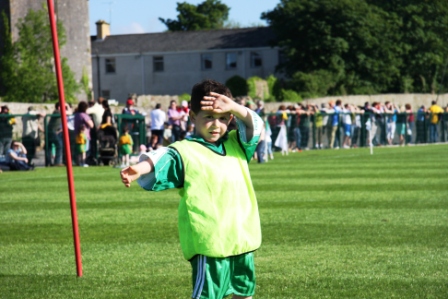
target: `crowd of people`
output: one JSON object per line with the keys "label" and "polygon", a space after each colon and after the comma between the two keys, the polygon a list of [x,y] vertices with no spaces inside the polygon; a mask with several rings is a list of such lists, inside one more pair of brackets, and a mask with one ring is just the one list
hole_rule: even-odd
{"label": "crowd of people", "polygon": [[[443,108],[433,101],[430,107],[420,106],[415,113],[410,103],[400,106],[388,101],[384,103],[375,102],[371,104],[367,102],[362,106],[351,105],[340,100],[332,101],[320,105],[312,104],[279,105],[277,111],[266,111],[263,101],[247,101],[243,98],[235,100],[263,117],[265,129],[261,137],[254,158],[261,163],[273,158],[273,148],[278,149],[284,154],[311,149],[346,149],[366,145],[402,145],[412,143],[432,143],[440,141],[448,142],[448,105]],[[128,98],[121,114],[126,116],[118,127],[108,101],[101,97],[96,101],[80,101],[75,109],[69,104],[65,106],[71,151],[74,155],[75,164],[84,167],[89,167],[89,157],[103,147],[116,147],[116,154],[122,159],[117,163],[123,168],[136,161],[132,157],[141,153],[154,150],[162,146],[167,146],[176,141],[182,140],[194,134],[194,126],[189,120],[190,102],[182,101],[180,105],[174,99],[165,110],[159,103],[150,111],[146,142],[137,141],[138,128],[132,116],[146,115],[137,109],[132,98]],[[30,170],[34,168],[33,159],[41,142],[39,133],[45,131],[42,123],[45,113],[38,112],[31,105],[22,117],[23,130],[21,142],[13,140],[14,117],[4,117],[10,113],[7,106],[1,106],[0,121],[0,154],[6,158],[6,163],[11,169]],[[64,166],[66,161],[63,149],[63,135],[60,105],[56,103],[47,125],[47,147],[46,156],[47,166]]]}
{"label": "crowd of people", "polygon": [[428,109],[423,105],[419,107],[416,114],[409,103],[401,107],[388,101],[384,103],[375,102],[371,104],[367,101],[362,107],[345,103],[344,105],[340,99],[319,105],[312,104],[298,104],[289,106],[281,105],[275,113],[267,116],[267,126],[277,133],[274,144],[281,149],[283,154],[303,150],[328,148],[332,149],[349,148],[365,145],[385,146],[390,145],[402,145],[412,143],[433,143],[441,141],[448,142],[448,105],[444,108],[440,107],[434,100]]}

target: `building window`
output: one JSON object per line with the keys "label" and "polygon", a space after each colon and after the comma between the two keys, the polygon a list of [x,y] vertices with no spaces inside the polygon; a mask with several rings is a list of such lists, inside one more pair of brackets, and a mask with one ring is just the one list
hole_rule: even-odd
{"label": "building window", "polygon": [[153,57],[153,68],[154,72],[160,72],[164,71],[164,60],[163,56],[157,56]]}
{"label": "building window", "polygon": [[110,90],[102,90],[101,92],[101,96],[107,99],[111,98],[110,97]]}
{"label": "building window", "polygon": [[254,68],[261,67],[262,65],[262,58],[260,53],[258,52],[251,52],[250,55],[250,59],[251,67]]}
{"label": "building window", "polygon": [[106,73],[108,74],[112,74],[116,73],[116,63],[115,58],[106,58],[105,61]]}
{"label": "building window", "polygon": [[201,69],[203,70],[207,70],[212,69],[212,55],[210,54],[202,54],[201,57]]}
{"label": "building window", "polygon": [[226,69],[236,69],[237,67],[237,52],[229,52],[231,53],[226,53]]}

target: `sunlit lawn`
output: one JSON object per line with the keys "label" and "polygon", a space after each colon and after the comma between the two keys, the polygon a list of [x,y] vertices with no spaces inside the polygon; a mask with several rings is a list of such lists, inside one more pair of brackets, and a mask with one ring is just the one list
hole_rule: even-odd
{"label": "sunlit lawn", "polygon": [[[367,149],[310,151],[282,156],[276,153],[275,160],[261,165],[251,161],[250,168],[259,203],[263,233],[263,245],[256,253],[257,281],[257,298],[448,298],[448,145],[377,148],[372,156]],[[191,294],[190,264],[182,259],[177,234],[177,210],[178,196],[176,190],[154,193],[144,191],[135,185],[126,190],[120,183],[119,170],[107,167],[74,168],[84,276],[77,278],[76,272],[69,200],[65,168],[40,168],[32,172],[5,172],[0,175],[0,298],[189,298]]]}

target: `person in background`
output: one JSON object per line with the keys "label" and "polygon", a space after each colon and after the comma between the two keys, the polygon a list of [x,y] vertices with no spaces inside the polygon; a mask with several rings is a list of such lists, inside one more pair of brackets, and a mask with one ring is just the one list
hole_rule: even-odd
{"label": "person in background", "polygon": [[425,143],[427,138],[426,131],[426,108],[423,104],[417,111],[416,124],[416,139],[415,144],[421,143]]}
{"label": "person in background", "polygon": [[[124,126],[128,127],[130,133],[136,141],[140,140],[140,133],[138,125],[141,121],[133,117],[133,119],[123,119],[122,123],[121,124],[121,128],[118,128],[119,132],[121,131]],[[133,116],[141,115],[141,113],[134,107],[135,103],[133,99],[132,98],[128,98],[126,102],[126,107],[122,109],[122,114]],[[136,142],[133,151],[137,151],[138,142]]]}
{"label": "person in background", "polygon": [[[74,113],[73,108],[71,103],[67,103],[65,107],[66,108],[67,126],[69,138],[71,157],[74,157],[74,156],[76,152],[76,137],[75,130],[74,117]],[[65,155],[65,150],[63,153],[63,158],[64,164],[67,164],[67,159]],[[72,165],[76,164],[75,160],[72,158]]]}
{"label": "person in background", "polygon": [[[60,110],[60,106],[59,102],[55,103],[55,108],[49,121],[47,126],[48,142],[46,156],[47,154],[47,162],[52,166],[65,166],[62,163],[63,136],[62,129],[62,124]],[[52,153],[52,147],[56,148],[55,149],[55,154],[53,160]]]}
{"label": "person in background", "polygon": [[167,121],[164,125],[164,130],[163,141],[162,145],[164,146],[168,146],[172,143],[174,142],[174,137],[172,133],[172,125],[170,125]]}
{"label": "person in background", "polygon": [[392,145],[396,130],[398,133],[398,135],[400,135],[399,131],[397,128],[397,120],[399,111],[398,107],[393,104],[389,101],[386,101],[384,107],[384,113],[386,125],[386,137],[388,145]]}
{"label": "person in background", "polygon": [[402,146],[404,145],[405,141],[406,132],[407,128],[407,117],[405,109],[398,109],[398,111],[396,119],[396,131],[399,138],[399,145]]}
{"label": "person in background", "polygon": [[256,158],[259,164],[260,163],[264,163],[266,162],[266,158],[265,154],[266,150],[265,133],[265,129],[264,126],[261,132],[259,141],[256,148]]}
{"label": "person in background", "polygon": [[385,141],[385,137],[386,133],[384,129],[384,119],[383,115],[384,111],[384,105],[383,105],[379,102],[374,102],[372,105],[372,111],[374,112],[376,128],[376,134],[373,134],[372,138],[373,138],[372,142],[377,146],[381,146],[384,141]]}
{"label": "person in background", "polygon": [[412,130],[414,125],[415,118],[413,113],[411,104],[407,103],[408,104],[405,104],[406,125],[406,141],[408,144],[412,142],[412,138],[413,132]]}
{"label": "person in background", "polygon": [[330,101],[329,105],[330,107],[333,111],[332,115],[330,115],[331,128],[328,133],[329,135],[329,146],[332,150],[334,148],[339,149],[339,128],[340,114],[342,110],[342,102],[339,98],[336,102]]}
{"label": "person in background", "polygon": [[177,105],[176,101],[173,100],[170,102],[170,106],[167,113],[168,121],[172,128],[172,135],[174,139],[174,141],[176,141],[180,140],[181,127],[180,124],[181,120],[184,116],[182,113],[177,110]]}
{"label": "person in background", "polygon": [[[265,132],[265,128],[263,128],[262,132],[261,132],[259,141],[257,145],[256,151],[256,155],[258,163],[264,163],[266,160],[266,156],[265,154],[266,150],[266,146],[265,137],[266,139]],[[257,106],[254,111],[263,119],[264,113],[263,103],[260,99],[258,102],[257,100]]]}
{"label": "person in background", "polygon": [[105,100],[103,97],[99,97],[96,102],[92,100],[88,102],[88,108],[86,111],[87,114],[91,116],[95,126],[95,128],[99,128],[102,122],[102,118],[105,110],[102,104]]}
{"label": "person in background", "polygon": [[265,111],[264,102],[262,100],[258,100],[256,103],[257,107],[256,106],[255,112],[261,117],[263,117],[265,115]]}
{"label": "person in background", "polygon": [[134,106],[134,102],[132,98],[128,98],[126,102],[126,106],[123,108],[122,113],[123,114],[134,115],[138,115],[139,113],[139,112]]}
{"label": "person in background", "polygon": [[343,148],[348,150],[351,146],[352,126],[352,116],[353,110],[351,106],[347,103],[346,103],[343,108],[342,121],[344,133]]}
{"label": "person in background", "polygon": [[176,109],[181,113],[182,117],[180,120],[180,123],[181,131],[186,133],[189,120],[189,111],[190,111],[189,107],[189,103],[185,100],[184,99],[181,103],[181,106]]}
{"label": "person in background", "polygon": [[[74,117],[75,130],[75,134],[78,135],[81,131],[82,126],[84,125],[85,130],[84,132],[86,136],[86,156],[89,157],[90,143],[91,137],[90,132],[93,127],[94,129],[94,123],[90,116],[86,113],[88,106],[88,105],[85,101],[81,101],[78,105],[77,110]],[[81,165],[79,166],[83,166],[85,165]]]}
{"label": "person in background", "polygon": [[324,124],[323,119],[323,115],[317,104],[311,106],[311,108],[313,112],[313,120],[315,131],[315,139],[316,137],[315,144],[315,148],[318,149],[323,149],[323,145],[322,140]]}
{"label": "person in background", "polygon": [[299,148],[305,150],[309,150],[308,144],[309,142],[310,128],[311,122],[311,118],[314,113],[310,108],[308,105],[305,105],[299,104],[300,109],[301,109],[305,112],[301,113],[298,113],[298,117],[300,118],[299,126],[301,138],[301,142],[300,143]]}
{"label": "person in background", "polygon": [[78,165],[81,166],[86,167],[90,166],[86,163],[86,153],[87,137],[85,133],[86,129],[86,125],[82,124],[79,129],[79,133],[76,136],[76,150],[78,154]]}
{"label": "person in background", "polygon": [[153,149],[157,149],[157,147],[163,144],[164,126],[165,121],[166,123],[166,114],[161,108],[161,104],[159,103],[155,105],[155,109],[152,110],[150,114],[151,122],[151,141],[150,148]]}
{"label": "person in background", "polygon": [[190,124],[187,126],[186,137],[186,138],[190,137],[194,135],[194,124]]}
{"label": "person in background", "polygon": [[430,138],[429,143],[434,143],[438,141],[438,128],[439,122],[444,111],[437,103],[436,101],[432,101],[431,106],[429,107],[427,112],[430,114],[430,125],[429,123]]}
{"label": "person in background", "polygon": [[291,152],[301,152],[301,133],[299,125],[300,123],[300,114],[305,112],[300,104],[295,104],[292,108],[288,117],[290,121],[288,128],[287,126],[288,143],[288,147]]}
{"label": "person in background", "polygon": [[358,147],[358,143],[360,139],[360,136],[362,124],[362,115],[365,111],[359,106],[352,106],[352,109],[354,109],[355,117],[354,116],[353,127],[353,133],[351,142],[351,146],[355,148]]}
{"label": "person in background", "polygon": [[129,128],[125,127],[122,129],[122,133],[119,138],[119,147],[120,153],[122,157],[122,162],[121,166],[122,168],[127,167],[130,165],[130,154],[132,154],[133,142],[132,136],[129,133]]}
{"label": "person in background", "polygon": [[9,150],[11,146],[13,134],[13,129],[16,122],[15,118],[7,115],[11,114],[7,105],[1,107],[0,114],[0,155],[6,155]]}
{"label": "person in background", "polygon": [[269,157],[272,161],[274,158],[272,148],[272,131],[267,117],[265,116],[264,115],[265,134],[265,143],[266,141],[265,151],[266,161],[268,161]]}
{"label": "person in background", "polygon": [[443,126],[444,142],[448,142],[448,103],[444,110],[444,113],[442,118],[443,122]]}
{"label": "person in background", "polygon": [[288,142],[287,133],[286,122],[288,119],[288,112],[285,105],[280,105],[276,115],[278,131],[279,132],[276,139],[274,143],[275,146],[281,149],[281,154],[284,155],[288,155],[289,154],[288,149]]}
{"label": "person in background", "polygon": [[27,151],[27,155],[28,163],[31,167],[32,163],[32,160],[35,156],[36,152],[36,148],[40,143],[39,132],[44,132],[43,126],[41,124],[39,120],[45,116],[45,113],[40,113],[35,111],[34,107],[30,106],[27,113],[22,118],[22,123],[23,127],[22,132],[22,142],[25,147]]}
{"label": "person in background", "polygon": [[113,115],[109,105],[108,101],[103,101],[102,104],[103,109],[103,113],[101,117],[101,120],[99,128],[102,129],[107,126],[112,126],[114,123]]}
{"label": "person in background", "polygon": [[97,136],[98,142],[100,149],[116,147],[118,135],[117,130],[114,125],[114,118],[107,99],[101,103],[104,109],[102,117],[100,126],[97,131]]}
{"label": "person in background", "polygon": [[7,152],[6,157],[6,162],[11,170],[23,171],[32,170],[34,169],[34,166],[32,166],[28,165],[28,160],[26,156],[27,152],[26,149],[23,144],[17,141],[12,141],[11,144],[10,148]]}

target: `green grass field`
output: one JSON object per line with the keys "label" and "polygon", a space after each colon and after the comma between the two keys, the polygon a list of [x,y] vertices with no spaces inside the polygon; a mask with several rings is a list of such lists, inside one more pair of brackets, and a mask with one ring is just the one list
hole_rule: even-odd
{"label": "green grass field", "polygon": [[[257,282],[256,298],[448,298],[448,145],[376,148],[372,157],[367,149],[310,151],[282,156],[276,155],[274,161],[260,165],[251,161],[250,168],[259,203],[263,234],[263,246],[256,252]],[[0,174],[0,298],[189,298],[191,294],[190,264],[182,258],[177,235],[177,191],[146,192],[135,184],[128,190],[121,185],[118,169],[106,167],[74,168],[84,276],[78,279],[76,272],[69,200],[65,168],[50,168],[21,173],[7,172]]]}

